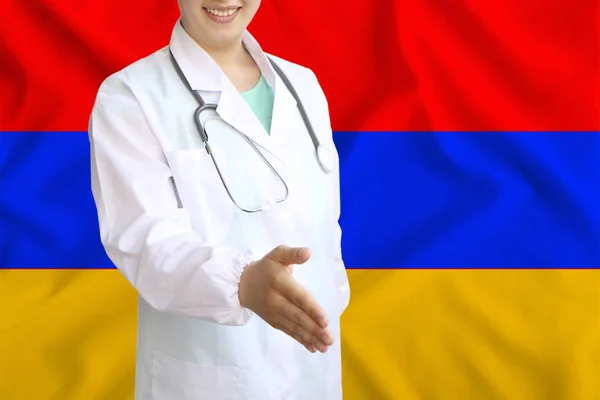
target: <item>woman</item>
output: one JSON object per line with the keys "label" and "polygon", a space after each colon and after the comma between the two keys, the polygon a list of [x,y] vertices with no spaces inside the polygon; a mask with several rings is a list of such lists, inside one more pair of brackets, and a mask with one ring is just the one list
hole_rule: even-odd
{"label": "woman", "polygon": [[[340,248],[338,168],[328,173],[318,164],[315,149],[294,98],[260,47],[246,29],[260,5],[260,0],[180,0],[181,18],[175,25],[169,45],[106,79],[99,90],[89,124],[93,194],[97,207],[102,241],[109,257],[139,293],[139,312],[136,381],[136,399],[282,399],[333,400],[342,398],[339,333],[339,318],[349,302],[349,288]],[[290,80],[304,106],[318,141],[332,150],[335,167],[338,161],[332,138],[326,99],[312,71],[275,57],[269,56]],[[200,119],[209,137],[207,148],[193,117],[199,101],[190,91],[196,91],[206,103],[219,104],[216,109],[203,112]]]}

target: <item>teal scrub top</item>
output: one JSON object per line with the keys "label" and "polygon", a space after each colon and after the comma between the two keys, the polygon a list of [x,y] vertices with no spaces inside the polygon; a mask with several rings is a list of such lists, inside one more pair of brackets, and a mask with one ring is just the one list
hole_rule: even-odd
{"label": "teal scrub top", "polygon": [[240,93],[264,127],[266,132],[270,134],[274,101],[274,92],[270,86],[267,83],[262,74],[256,86],[248,91]]}

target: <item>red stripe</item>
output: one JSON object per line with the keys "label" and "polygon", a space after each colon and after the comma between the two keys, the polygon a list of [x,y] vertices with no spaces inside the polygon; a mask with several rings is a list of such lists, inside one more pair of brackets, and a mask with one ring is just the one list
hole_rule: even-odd
{"label": "red stripe", "polygon": [[[266,50],[310,67],[316,72],[330,100],[334,130],[598,130],[600,50],[597,0],[578,0],[576,4],[559,0],[508,0],[500,2],[473,0],[383,0],[367,2],[302,0],[298,1],[264,1],[251,29]],[[60,0],[3,0],[0,12],[0,82],[0,130],[84,130],[98,85],[109,74],[167,44],[178,13],[176,1],[167,0],[105,0],[94,2],[67,2]]]}

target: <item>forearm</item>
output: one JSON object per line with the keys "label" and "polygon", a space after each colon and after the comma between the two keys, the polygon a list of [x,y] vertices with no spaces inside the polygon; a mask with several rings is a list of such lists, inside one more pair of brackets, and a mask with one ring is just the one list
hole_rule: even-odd
{"label": "forearm", "polygon": [[252,253],[223,246],[206,246],[192,230],[185,212],[176,210],[173,215],[151,218],[145,215],[125,226],[114,223],[109,227],[107,222],[100,222],[104,228],[103,241],[107,254],[144,300],[157,310],[174,313],[228,325],[242,325],[252,316],[250,311],[240,306],[238,296],[238,286],[241,275],[245,266],[256,258]]}

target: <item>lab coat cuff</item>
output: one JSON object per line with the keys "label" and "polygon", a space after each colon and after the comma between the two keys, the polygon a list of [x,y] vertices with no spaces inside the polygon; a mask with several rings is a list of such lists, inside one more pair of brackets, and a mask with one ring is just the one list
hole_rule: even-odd
{"label": "lab coat cuff", "polygon": [[236,283],[235,298],[235,305],[239,311],[238,324],[244,324],[252,317],[253,313],[252,311],[242,306],[239,301],[239,284],[243,273],[248,266],[252,263],[259,260],[261,258],[258,254],[254,249],[250,249],[245,252],[240,254],[234,262],[233,265]]}

